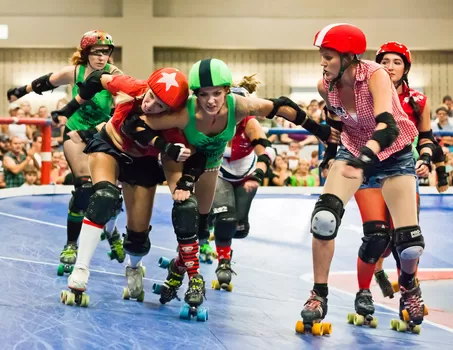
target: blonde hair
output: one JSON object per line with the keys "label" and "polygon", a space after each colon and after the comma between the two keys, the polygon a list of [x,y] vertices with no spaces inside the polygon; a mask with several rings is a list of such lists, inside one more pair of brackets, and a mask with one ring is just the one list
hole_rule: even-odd
{"label": "blonde hair", "polygon": [[256,77],[257,73],[254,74],[249,76],[244,76],[242,80],[237,84],[237,87],[241,87],[247,90],[250,94],[254,93],[257,89],[258,85],[261,84],[261,81],[257,80]]}

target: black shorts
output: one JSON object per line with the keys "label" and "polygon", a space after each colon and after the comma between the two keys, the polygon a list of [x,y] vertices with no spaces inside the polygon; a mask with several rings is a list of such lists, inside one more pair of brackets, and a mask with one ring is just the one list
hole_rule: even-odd
{"label": "black shorts", "polygon": [[89,154],[99,152],[107,154],[115,158],[118,163],[120,171],[118,180],[129,184],[150,188],[165,181],[165,177],[162,169],[159,164],[157,157],[148,156],[140,157],[133,157],[126,154],[117,148],[113,143],[107,134],[104,128],[89,141],[84,150],[84,153]]}

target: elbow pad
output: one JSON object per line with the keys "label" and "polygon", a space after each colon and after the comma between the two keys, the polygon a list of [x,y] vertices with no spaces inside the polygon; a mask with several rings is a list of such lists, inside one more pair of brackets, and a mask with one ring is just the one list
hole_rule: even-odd
{"label": "elbow pad", "polygon": [[380,147],[380,152],[392,145],[399,135],[399,129],[394,119],[393,115],[387,112],[384,112],[376,116],[376,123],[384,123],[388,126],[384,129],[380,130],[376,130],[373,134],[371,139],[377,142]]}
{"label": "elbow pad", "polygon": [[43,92],[52,90],[56,88],[56,86],[53,86],[50,82],[50,76],[54,73],[50,73],[48,74],[40,77],[31,82],[32,88],[32,90],[36,93],[40,95],[42,95]]}
{"label": "elbow pad", "polygon": [[435,142],[434,135],[433,137],[432,129],[428,130],[430,131],[425,131],[419,132],[419,142],[422,139],[428,139],[432,141],[433,142]]}

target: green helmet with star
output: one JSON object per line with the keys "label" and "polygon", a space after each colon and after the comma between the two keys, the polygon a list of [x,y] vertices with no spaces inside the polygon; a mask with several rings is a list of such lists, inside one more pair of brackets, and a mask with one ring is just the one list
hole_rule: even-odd
{"label": "green helmet with star", "polygon": [[189,75],[189,88],[195,92],[196,91],[201,88],[210,87],[224,86],[228,87],[232,85],[233,81],[231,72],[227,65],[221,60],[213,58],[201,60],[194,64],[191,69]]}

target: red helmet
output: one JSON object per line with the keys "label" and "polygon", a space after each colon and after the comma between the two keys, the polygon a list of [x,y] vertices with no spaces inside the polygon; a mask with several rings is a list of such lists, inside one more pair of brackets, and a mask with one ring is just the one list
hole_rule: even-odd
{"label": "red helmet", "polygon": [[340,53],[352,53],[356,55],[363,54],[366,50],[366,36],[359,28],[353,25],[345,23],[339,23],[337,24],[332,24],[325,27],[315,35],[314,42],[314,46],[326,48],[335,50]]}
{"label": "red helmet", "polygon": [[101,30],[93,30],[86,33],[82,36],[80,44],[80,48],[83,50],[91,46],[98,45],[107,45],[113,48],[114,48],[114,45],[113,40],[111,35]]}
{"label": "red helmet", "polygon": [[386,53],[395,53],[401,56],[406,62],[409,66],[411,63],[411,53],[409,49],[403,44],[402,44],[398,42],[392,41],[384,44],[380,47],[376,54],[376,58],[375,59],[378,64],[382,61],[383,57]]}
{"label": "red helmet", "polygon": [[185,106],[189,93],[188,82],[186,76],[178,70],[174,68],[162,68],[152,73],[147,81],[148,85],[157,96],[160,99],[171,108],[177,110]]}

